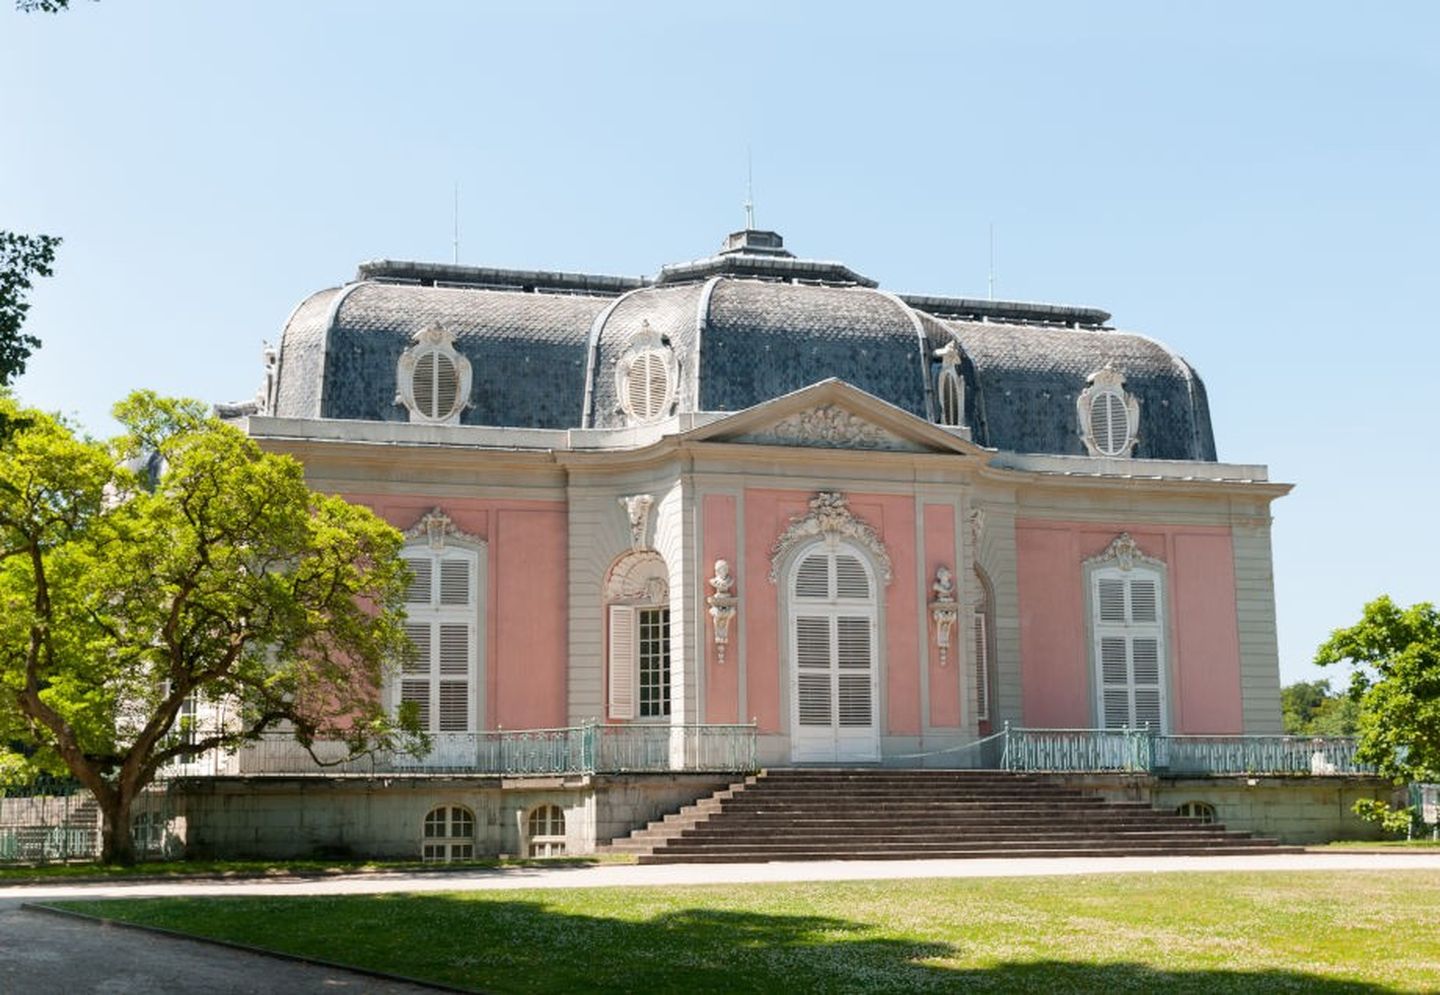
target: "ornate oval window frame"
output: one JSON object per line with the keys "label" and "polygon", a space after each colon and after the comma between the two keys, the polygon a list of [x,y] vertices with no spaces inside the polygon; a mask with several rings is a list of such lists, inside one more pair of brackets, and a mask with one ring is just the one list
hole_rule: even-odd
{"label": "ornate oval window frame", "polygon": [[679,377],[678,363],[673,348],[646,320],[630,337],[616,367],[616,390],[620,409],[632,424],[644,424],[660,420],[670,414],[675,402]]}
{"label": "ornate oval window frame", "polygon": [[[458,424],[462,412],[469,406],[472,381],[471,363],[454,347],[454,333],[436,323],[415,334],[411,339],[412,345],[399,357],[396,374],[397,390],[395,403],[406,406],[412,423],[435,424]],[[417,395],[417,378],[426,375],[420,364],[428,357],[433,357],[435,365],[433,376],[438,376],[439,363],[447,363],[454,369],[455,393],[450,405],[442,409],[433,404],[428,412]],[[431,397],[438,401],[435,394],[439,381],[431,385]]]}
{"label": "ornate oval window frame", "polygon": [[[1139,403],[1138,398],[1124,389],[1125,378],[1108,363],[1104,368],[1090,375],[1087,387],[1077,396],[1077,410],[1081,437],[1088,455],[1109,458],[1130,458],[1138,441]],[[1096,429],[1096,406],[1104,403],[1108,408],[1106,424],[1112,429],[1103,439]],[[1119,446],[1114,445],[1114,419],[1117,413],[1125,418],[1125,430]]]}

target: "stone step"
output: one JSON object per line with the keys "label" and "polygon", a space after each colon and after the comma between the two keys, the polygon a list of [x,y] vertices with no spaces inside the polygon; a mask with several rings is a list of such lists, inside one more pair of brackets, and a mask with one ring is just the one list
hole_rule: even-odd
{"label": "stone step", "polygon": [[[1164,846],[1152,849],[1077,847],[1065,849],[1034,849],[1021,846],[992,849],[961,849],[923,853],[903,852],[876,853],[833,850],[788,853],[782,856],[750,851],[727,853],[677,853],[661,852],[637,855],[637,863],[644,864],[684,863],[751,863],[785,861],[810,861],[952,859],[985,859],[1144,856],[1200,856],[1233,854],[1237,852],[1233,846]],[[1256,848],[1268,853],[1288,854],[1305,852],[1302,847],[1277,845],[1272,842]]]}

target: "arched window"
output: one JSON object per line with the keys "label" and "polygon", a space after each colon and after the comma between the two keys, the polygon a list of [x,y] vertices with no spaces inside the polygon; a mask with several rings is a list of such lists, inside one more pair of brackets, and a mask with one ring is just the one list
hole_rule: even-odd
{"label": "arched window", "polygon": [[557,805],[543,805],[532,810],[527,820],[528,856],[533,857],[544,857],[563,856],[566,851],[566,841],[565,820],[563,810]]}
{"label": "arched window", "polygon": [[438,509],[423,518],[408,534],[416,540],[402,550],[402,558],[412,574],[405,598],[406,631],[414,651],[403,661],[392,699],[394,706],[415,708],[422,727],[432,733],[466,733],[476,731],[480,726],[481,658],[484,643],[481,630],[482,586],[484,582],[484,542],[456,531],[448,517]]}
{"label": "arched window", "polygon": [[1082,439],[1089,455],[1109,457],[1129,457],[1136,445],[1139,416],[1139,401],[1124,389],[1124,378],[1109,365],[1089,377],[1089,386],[1076,398]]}
{"label": "arched window", "polygon": [[790,633],[793,667],[792,760],[835,761],[877,759],[879,752],[876,582],[862,552],[849,544],[823,542],[802,551],[793,570],[790,586]]}
{"label": "arched window", "polygon": [[1213,824],[1216,820],[1216,812],[1213,806],[1209,803],[1201,801],[1188,801],[1176,807],[1176,814],[1188,818],[1196,819],[1204,824]]}
{"label": "arched window", "polygon": [[648,321],[643,321],[640,329],[630,337],[616,367],[616,386],[620,407],[632,423],[644,423],[657,420],[669,414],[675,398],[678,376],[676,357],[669,343],[651,327]]}
{"label": "arched window", "polygon": [[422,857],[425,862],[445,862],[474,859],[475,854],[475,817],[468,808],[458,805],[441,805],[427,812],[423,824]]}
{"label": "arched window", "polygon": [[671,715],[671,672],[669,574],[664,560],[654,551],[636,551],[621,557],[612,567],[606,582],[608,638],[608,716],[614,719],[662,719]]}
{"label": "arched window", "polygon": [[941,362],[941,368],[937,375],[936,386],[939,423],[946,426],[961,426],[965,424],[964,407],[964,385],[960,373],[961,352],[956,344],[952,341],[934,352]]}
{"label": "arched window", "polygon": [[456,424],[469,401],[472,373],[470,362],[454,348],[454,334],[437,325],[433,325],[415,335],[409,348],[401,356],[397,365],[397,387],[396,402],[407,407],[412,422]]}

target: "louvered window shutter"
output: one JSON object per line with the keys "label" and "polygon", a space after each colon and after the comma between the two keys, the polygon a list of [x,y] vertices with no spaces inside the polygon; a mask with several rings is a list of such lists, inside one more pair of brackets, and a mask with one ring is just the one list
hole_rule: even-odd
{"label": "louvered window shutter", "polygon": [[854,556],[840,554],[835,556],[836,584],[836,596],[843,599],[868,599],[870,595],[869,581],[863,565]]}
{"label": "louvered window shutter", "polygon": [[829,558],[821,552],[809,556],[802,562],[797,573],[795,584],[795,594],[797,598],[812,599],[827,599],[830,595],[829,568]]}
{"label": "louvered window shutter", "polygon": [[635,681],[637,644],[636,621],[636,610],[630,605],[610,605],[609,610],[609,665],[608,710],[611,718],[628,720],[635,718]]}
{"label": "louvered window shutter", "polygon": [[456,403],[458,390],[458,371],[454,362],[449,356],[436,353],[434,355],[435,369],[434,418],[448,417],[453,411]]}
{"label": "louvered window shutter", "polygon": [[939,380],[940,408],[941,424],[948,426],[960,426],[963,421],[963,398],[959,378],[952,369],[941,372]]}
{"label": "louvered window shutter", "polygon": [[977,719],[989,720],[988,641],[986,614],[982,611],[978,611],[973,614],[975,709]]}
{"label": "louvered window shutter", "polygon": [[405,628],[415,653],[403,663],[399,690],[399,702],[415,702],[425,729],[430,732],[469,732],[475,722],[476,667],[479,635],[476,611],[477,557],[469,551],[448,549],[439,555],[404,557],[413,574],[406,596],[408,620]]}
{"label": "louvered window shutter", "polygon": [[1100,722],[1105,728],[1147,728],[1160,733],[1165,730],[1163,608],[1159,577],[1152,572],[1139,570],[1095,578],[1095,609],[1096,659],[1099,694]]}
{"label": "louvered window shutter", "polygon": [[796,646],[798,713],[800,725],[831,726],[833,718],[832,681],[831,661],[832,657],[831,619],[823,616],[799,616],[795,619],[796,631]]}
{"label": "louvered window shutter", "polygon": [[873,709],[871,669],[872,663],[872,622],[868,616],[852,617],[841,616],[836,619],[837,647],[838,720],[841,727],[866,727],[872,723]]}

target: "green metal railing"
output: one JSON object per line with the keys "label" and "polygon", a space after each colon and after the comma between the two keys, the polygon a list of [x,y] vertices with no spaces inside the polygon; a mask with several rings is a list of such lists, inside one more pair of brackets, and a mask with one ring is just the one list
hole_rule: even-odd
{"label": "green metal railing", "polygon": [[1251,735],[1229,736],[1161,735],[1146,729],[1047,729],[1013,728],[1006,724],[1000,767],[1017,771],[1094,772],[1130,772],[1209,775],[1214,774],[1309,774],[1318,776],[1372,774],[1375,768],[1355,760],[1356,741],[1349,737],[1320,737]]}
{"label": "green metal railing", "polygon": [[644,724],[614,725],[588,723],[578,726],[456,734],[433,734],[429,753],[379,753],[351,759],[339,751],[341,744],[316,744],[321,759],[336,762],[318,765],[308,752],[288,737],[275,735],[247,745],[236,756],[203,773],[301,775],[425,773],[488,774],[511,776],[531,776],[632,772],[749,772],[757,769],[756,732],[755,724]]}

